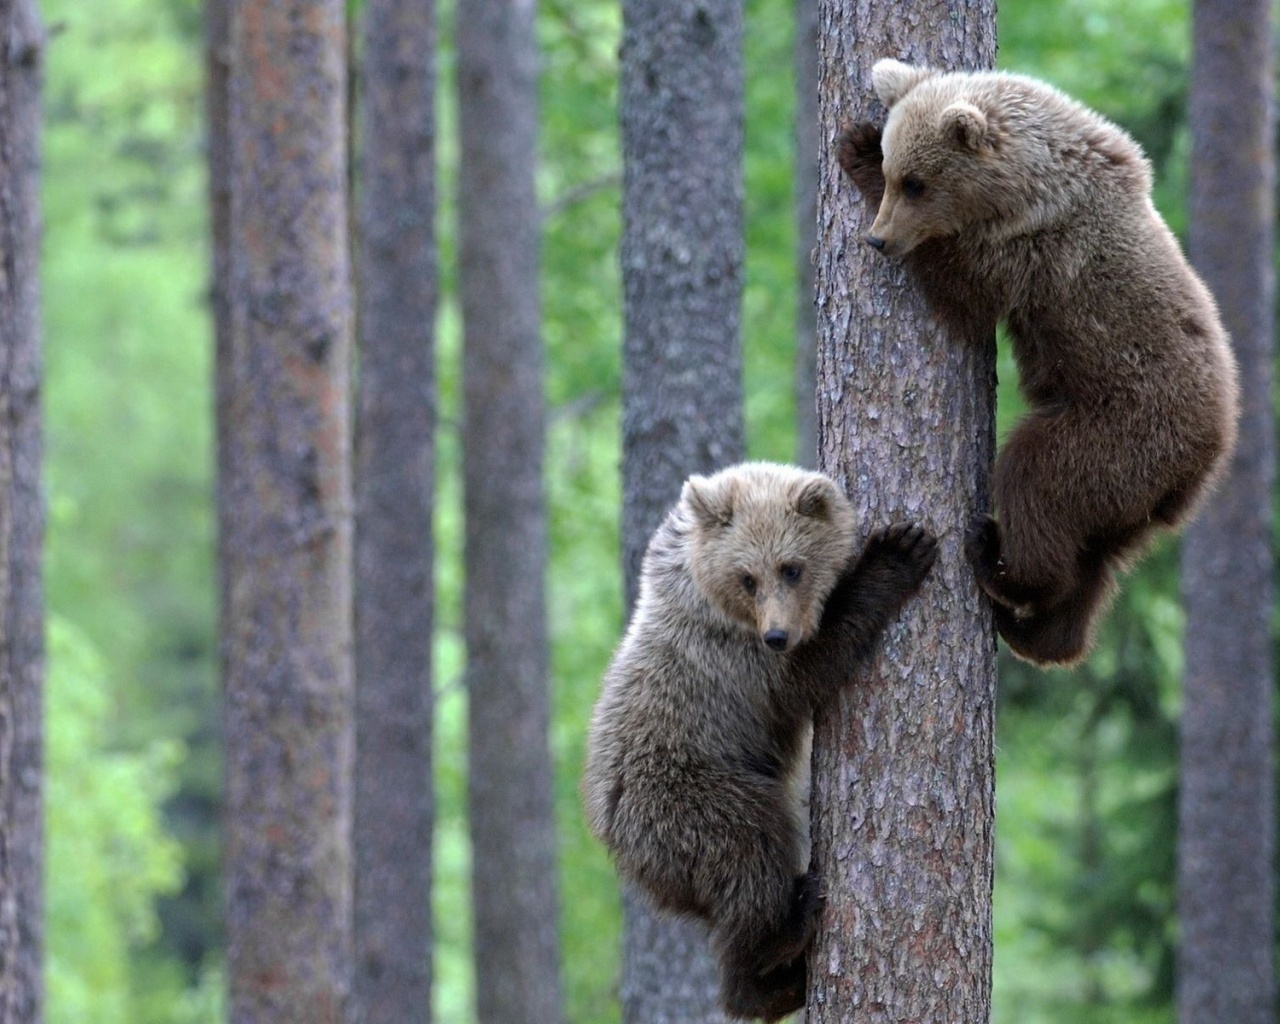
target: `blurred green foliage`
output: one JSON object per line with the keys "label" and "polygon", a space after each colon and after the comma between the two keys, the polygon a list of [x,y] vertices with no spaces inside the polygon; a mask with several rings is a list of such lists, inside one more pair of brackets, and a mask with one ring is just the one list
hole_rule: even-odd
{"label": "blurred green foliage", "polygon": [[[202,124],[199,0],[42,0],[45,19],[58,30],[49,48],[45,181],[45,278],[49,527],[49,1022],[212,1022],[222,1017],[217,828],[220,784],[212,498],[212,416]],[[1004,663],[999,712],[995,1020],[1000,1024],[1163,1024],[1170,1023],[1174,738],[1181,627],[1173,546],[1167,545],[1129,581],[1097,654],[1080,671],[1045,675]],[[544,218],[543,287],[549,415],[546,477],[552,557],[549,586],[565,986],[571,1020],[591,1024],[615,1020],[620,909],[612,869],[583,826],[576,789],[586,723],[604,666],[623,626],[618,531],[620,285],[616,258],[621,172],[616,126],[619,8],[599,0],[546,0],[539,16],[543,58],[539,191]],[[458,313],[453,297],[455,143],[450,3],[440,7],[439,220],[443,295],[438,333],[437,645],[436,1019],[452,1024],[472,1019],[460,556]],[[1182,225],[1188,5],[1167,0],[1036,0],[1000,9],[1000,66],[1042,75],[1131,128],[1154,158],[1162,207],[1175,228]],[[791,147],[794,97],[791,0],[746,0],[746,285],[742,318],[749,454],[787,460],[793,450],[792,349],[796,279]],[[1019,409],[1010,354],[1002,348],[1000,424],[1005,430]]]}

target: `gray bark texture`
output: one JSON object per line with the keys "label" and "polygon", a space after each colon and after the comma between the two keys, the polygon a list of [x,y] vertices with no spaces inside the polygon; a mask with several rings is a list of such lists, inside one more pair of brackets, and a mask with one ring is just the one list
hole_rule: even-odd
{"label": "gray bark texture", "polygon": [[358,338],[359,378],[355,457],[355,608],[356,739],[354,856],[355,1020],[362,1024],[425,1024],[431,1017],[432,725],[431,647],[433,614],[434,330],[438,288],[434,224],[435,152],[434,89],[436,33],[433,0],[368,0],[364,7],[360,121],[361,125]]}
{"label": "gray bark texture", "polygon": [[796,19],[794,53],[796,85],[795,142],[795,201],[797,234],[796,249],[798,290],[796,317],[795,374],[796,398],[796,460],[799,465],[812,467],[817,465],[816,348],[816,280],[813,254],[816,240],[820,152],[819,103],[818,0],[795,0]]}
{"label": "gray bark texture", "polygon": [[[653,531],[678,498],[683,479],[740,461],[743,456],[742,369],[739,331],[743,270],[743,13],[741,0],[624,0],[620,90],[620,115],[624,165],[621,264],[624,295],[622,548],[627,607],[634,605],[643,554]],[[638,893],[625,896],[621,1000],[625,1024],[688,1024],[725,1021],[719,1006],[717,973],[703,926],[653,912]]]}
{"label": "gray bark texture", "polygon": [[1194,6],[1193,67],[1189,115],[1192,139],[1189,249],[1192,262],[1215,295],[1239,363],[1241,391],[1240,441],[1225,478],[1186,533],[1182,556],[1182,584],[1186,614],[1184,691],[1181,715],[1178,898],[1181,931],[1177,984],[1179,1024],[1261,1024],[1276,1021],[1274,962],[1274,812],[1271,615],[1273,611],[1272,496],[1276,451],[1271,396],[1274,349],[1274,147],[1270,5],[1266,0],[1197,0]]}
{"label": "gray bark texture", "polygon": [[345,13],[342,0],[255,0],[232,9],[228,121],[231,153],[227,375],[221,485],[225,595],[223,633],[226,765],[226,890],[230,1019],[235,1024],[339,1024],[345,1019],[351,978],[351,785],[353,752],[351,634],[351,544],[349,411],[350,297],[346,218]]}
{"label": "gray bark texture", "polygon": [[861,241],[874,215],[836,165],[832,144],[845,121],[885,118],[871,87],[870,67],[884,55],[950,69],[989,68],[995,53],[995,4],[990,0],[912,4],[909,18],[897,3],[821,0],[820,21],[822,155],[818,228],[818,392],[820,467],[847,487],[865,533],[896,520],[920,521],[940,537],[938,565],[889,634],[878,663],[815,722],[813,801],[813,853],[827,899],[810,959],[809,1024],[897,1024],[984,1024],[989,1019],[992,946],[993,725],[996,647],[991,614],[961,549],[970,517],[990,508],[986,480],[994,450],[994,337],[952,337],[935,322],[901,271]]}
{"label": "gray bark texture", "polygon": [[554,1024],[564,1017],[558,963],[557,890],[549,729],[549,682],[544,589],[547,543],[542,475],[545,425],[539,291],[540,225],[535,190],[538,106],[535,5],[525,0],[461,0],[456,12],[458,98],[461,147],[458,195],[464,376],[465,614],[470,756],[469,789],[473,877],[474,942],[478,1020],[484,1024]]}
{"label": "gray bark texture", "polygon": [[39,191],[40,135],[44,34],[33,0],[0,0],[0,445],[0,1024],[38,1024],[43,1018],[43,819],[42,815],[44,632],[42,569],[44,510],[41,487],[42,434],[39,263],[41,229]]}

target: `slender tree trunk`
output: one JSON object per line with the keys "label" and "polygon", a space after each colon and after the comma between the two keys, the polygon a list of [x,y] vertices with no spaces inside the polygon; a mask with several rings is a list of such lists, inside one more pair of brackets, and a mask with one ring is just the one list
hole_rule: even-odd
{"label": "slender tree trunk", "polygon": [[1216,297],[1239,361],[1242,404],[1239,445],[1227,475],[1185,537],[1182,566],[1186,624],[1179,811],[1179,910],[1181,929],[1177,988],[1180,1024],[1261,1024],[1276,1020],[1274,967],[1274,812],[1271,615],[1273,610],[1272,495],[1276,449],[1270,400],[1274,351],[1274,148],[1270,6],[1267,0],[1197,0],[1194,6],[1193,72],[1190,101],[1191,151],[1190,256]]}
{"label": "slender tree trunk", "polygon": [[467,675],[469,696],[470,790],[476,978],[479,1020],[485,1024],[555,1024],[563,1015],[558,965],[557,893],[549,729],[549,690],[544,593],[547,546],[542,475],[545,427],[539,293],[539,218],[534,185],[537,139],[537,58],[533,4],[508,0],[461,0],[456,17],[461,162],[459,172],[460,285],[464,325],[464,453]]}
{"label": "slender tree trunk", "polygon": [[[742,167],[743,123],[742,0],[668,3],[658,0],[624,0],[620,108],[624,169],[621,259],[624,294],[623,433],[623,553],[627,606],[634,605],[643,553],[654,529],[679,496],[682,481],[692,473],[711,471],[743,458],[742,370],[739,333],[743,256]],[[688,921],[655,914],[636,893],[626,893],[621,996],[626,1024],[686,1024],[724,1021],[718,1002],[718,983],[705,929]]]}
{"label": "slender tree trunk", "polygon": [[233,8],[228,125],[231,144],[230,327],[221,464],[228,476],[221,484],[225,594],[223,634],[225,679],[227,918],[231,1021],[235,1024],[337,1024],[344,1019],[351,976],[351,824],[352,718],[349,400],[350,318],[346,210],[344,5],[338,0],[256,0]]}
{"label": "slender tree trunk", "polygon": [[[901,518],[924,522],[942,539],[938,566],[889,636],[879,663],[815,724],[812,846],[827,897],[810,962],[809,1022],[985,1024],[990,1012],[995,640],[990,613],[960,548],[971,516],[988,509],[987,474],[994,450],[994,338],[950,336],[935,323],[900,269],[861,242],[873,215],[842,175],[829,147],[822,153],[818,254],[820,466],[848,487],[865,531]],[[990,68],[996,47],[993,0],[931,0],[913,5],[909,20],[896,3],[821,0],[821,138],[834,140],[843,121],[885,116],[870,87],[873,61],[888,55],[945,68]]]}
{"label": "slender tree trunk", "polygon": [[409,1024],[431,1019],[432,701],[430,666],[433,608],[431,527],[434,459],[434,323],[438,296],[434,228],[434,126],[435,20],[432,0],[368,0],[365,6],[361,101],[359,316],[359,401],[355,466],[356,775],[355,780],[355,1020],[360,1024]]}
{"label": "slender tree trunk", "polygon": [[795,118],[795,203],[797,226],[796,254],[798,283],[795,361],[797,464],[807,466],[817,465],[817,408],[816,404],[817,360],[816,282],[813,255],[816,239],[820,147],[819,104],[818,0],[795,0],[796,23],[795,32],[796,111]]}
{"label": "slender tree trunk", "polygon": [[[228,622],[230,589],[226,554],[230,542],[231,518],[229,457],[232,449],[231,360],[230,263],[231,225],[231,149],[229,109],[231,25],[233,0],[204,0],[206,150],[210,220],[210,309],[214,341],[214,411],[216,436],[216,497],[220,622]],[[221,659],[220,674],[226,678],[225,643],[219,653]]]}
{"label": "slender tree trunk", "polygon": [[38,1024],[43,1018],[43,818],[42,814],[44,631],[42,568],[44,510],[40,487],[42,442],[39,289],[40,214],[39,189],[41,95],[44,34],[33,0],[0,3],[0,445],[0,1024]]}

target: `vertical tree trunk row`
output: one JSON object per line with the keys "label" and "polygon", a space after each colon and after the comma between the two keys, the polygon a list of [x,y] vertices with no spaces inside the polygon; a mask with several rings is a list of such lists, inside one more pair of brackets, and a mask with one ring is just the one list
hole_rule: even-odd
{"label": "vertical tree trunk row", "polygon": [[432,0],[368,0],[363,11],[364,43],[361,81],[358,316],[359,374],[355,456],[355,572],[356,742],[354,855],[355,1018],[362,1024],[409,1024],[431,1019],[432,726],[431,651],[433,610],[434,332],[438,288],[434,231],[435,181],[435,20]]}
{"label": "vertical tree trunk row", "polygon": [[[877,663],[816,723],[813,795],[813,848],[827,897],[810,961],[809,1024],[859,1023],[984,1024],[990,1014],[995,640],[990,613],[960,548],[971,516],[988,509],[987,474],[994,450],[994,337],[950,337],[932,319],[900,270],[861,241],[872,217],[828,150],[822,152],[818,231],[818,393],[820,466],[847,487],[865,532],[898,519],[921,521],[940,536],[940,559],[919,597],[909,603]],[[820,5],[821,139],[833,141],[845,121],[885,117],[871,89],[870,66],[883,55],[946,68],[990,68],[996,48],[993,0],[917,3],[907,19],[898,3],[825,0]]]}
{"label": "vertical tree trunk row", "polygon": [[1273,613],[1272,496],[1276,450],[1271,395],[1274,348],[1274,126],[1270,5],[1264,0],[1196,0],[1193,18],[1193,69],[1189,111],[1192,140],[1189,250],[1193,262],[1214,293],[1239,360],[1241,392],[1240,441],[1227,475],[1185,536],[1182,565],[1186,632],[1180,761],[1178,898],[1181,936],[1177,990],[1180,1024],[1259,1024],[1275,1021],[1274,934],[1274,811],[1271,617]]}
{"label": "vertical tree trunk row", "polygon": [[[624,295],[622,544],[627,607],[634,605],[641,561],[651,533],[678,498],[683,480],[692,473],[708,472],[743,458],[742,376],[739,331],[743,267],[742,155],[743,137],[742,0],[671,4],[655,0],[623,0],[620,111],[624,167],[621,263]],[[704,928],[688,921],[655,915],[637,894],[627,893],[624,906],[623,1019],[628,1024],[687,1024],[725,1020],[718,1006],[718,983]]]}
{"label": "vertical tree trunk row", "polygon": [[220,497],[223,502],[224,624],[228,972],[232,1024],[338,1024],[345,1016],[351,976],[351,775],[352,771],[351,550],[349,427],[350,298],[346,216],[345,15],[341,0],[263,0],[235,5],[231,28],[228,123],[231,148],[228,364],[221,436],[227,446]]}
{"label": "vertical tree trunk row", "polygon": [[40,243],[39,182],[43,31],[33,0],[14,0],[0,6],[0,449],[0,1024],[39,1024],[43,1017],[43,822],[42,818],[44,631],[42,568],[44,510],[40,484],[42,443],[39,260]]}
{"label": "vertical tree trunk row", "polygon": [[539,286],[539,218],[535,189],[538,108],[535,4],[505,0],[461,0],[456,16],[460,142],[459,194],[460,284],[463,318],[465,554],[466,572],[465,616],[470,752],[469,787],[478,1019],[484,1022],[555,1024],[563,1015],[558,966],[557,892],[549,730],[548,662],[544,590],[547,543],[542,479],[544,432]]}

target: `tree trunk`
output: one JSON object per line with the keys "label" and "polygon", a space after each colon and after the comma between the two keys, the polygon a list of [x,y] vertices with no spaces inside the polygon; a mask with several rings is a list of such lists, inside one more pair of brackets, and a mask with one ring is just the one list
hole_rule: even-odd
{"label": "tree trunk", "polygon": [[349,400],[350,316],[346,211],[344,6],[339,0],[263,0],[234,7],[228,117],[231,154],[229,337],[223,456],[224,595],[227,911],[230,1018],[234,1024],[337,1024],[344,1019],[351,975],[351,822],[352,718]]}
{"label": "tree trunk", "polygon": [[[679,497],[681,484],[689,474],[710,472],[743,458],[742,370],[739,332],[743,258],[742,164],[743,128],[743,14],[740,0],[670,3],[659,0],[624,0],[620,111],[624,167],[621,261],[624,293],[622,542],[627,606],[634,605],[642,556],[654,529]],[[626,894],[621,994],[626,1024],[665,1024],[722,1021],[716,973],[704,927],[654,912],[635,893]]]}
{"label": "tree trunk", "polygon": [[558,966],[557,893],[549,731],[549,690],[544,591],[547,547],[542,472],[545,430],[539,292],[539,218],[535,192],[537,128],[537,58],[533,4],[496,0],[461,0],[456,17],[461,162],[459,170],[460,285],[464,327],[464,454],[467,678],[469,695],[470,797],[476,982],[479,1020],[485,1024],[555,1024],[563,1015]]}
{"label": "tree trunk", "polygon": [[900,269],[861,241],[874,214],[840,172],[829,144],[845,121],[885,116],[870,87],[873,61],[886,55],[945,68],[987,69],[995,56],[995,21],[993,0],[917,3],[909,20],[895,3],[824,0],[820,6],[822,175],[820,189],[818,284],[820,466],[848,488],[865,532],[899,519],[922,521],[942,539],[937,568],[890,634],[877,665],[816,722],[812,806],[814,855],[827,897],[810,962],[809,1024],[898,1022],[986,1024],[990,1013],[995,643],[991,614],[960,548],[972,515],[988,509],[987,475],[994,451],[994,338],[951,336],[933,320]]}
{"label": "tree trunk", "polygon": [[[218,550],[225,553],[229,538],[231,507],[226,491],[230,477],[231,375],[230,249],[231,241],[231,146],[229,118],[232,0],[205,0],[204,9],[206,86],[205,91],[206,141],[210,219],[210,308],[214,340],[215,425],[217,432],[217,509]],[[220,619],[228,622],[226,601],[230,594],[225,558],[218,558]]]}
{"label": "tree trunk", "polygon": [[0,302],[0,839],[0,1024],[39,1024],[43,1017],[43,817],[42,813],[44,632],[42,569],[44,510],[40,484],[42,447],[39,258],[41,229],[39,191],[41,99],[44,35],[33,0],[17,0],[0,6],[0,181]]}
{"label": "tree trunk", "polygon": [[435,20],[432,0],[366,0],[361,100],[359,314],[359,400],[355,462],[355,562],[356,720],[354,937],[356,959],[354,1020],[362,1024],[406,1024],[429,1021],[431,1013],[432,696],[430,667],[433,608],[432,535],[434,404],[434,323],[438,298],[434,231],[434,126]]}
{"label": "tree trunk", "polygon": [[795,139],[795,200],[797,235],[796,255],[798,284],[795,359],[797,463],[807,467],[815,466],[817,461],[816,352],[817,327],[815,302],[816,286],[813,253],[816,241],[816,232],[820,154],[819,104],[818,0],[796,0],[795,55],[796,90]]}
{"label": "tree trunk", "polygon": [[1178,893],[1181,934],[1177,988],[1180,1024],[1259,1024],[1276,1020],[1274,969],[1274,822],[1270,621],[1273,610],[1271,535],[1275,448],[1270,400],[1274,351],[1274,150],[1270,8],[1266,0],[1197,0],[1194,6],[1193,72],[1190,99],[1191,153],[1190,258],[1215,295],[1239,360],[1241,392],[1240,442],[1226,476],[1186,535],[1181,562],[1186,618],[1184,694],[1181,720]]}

